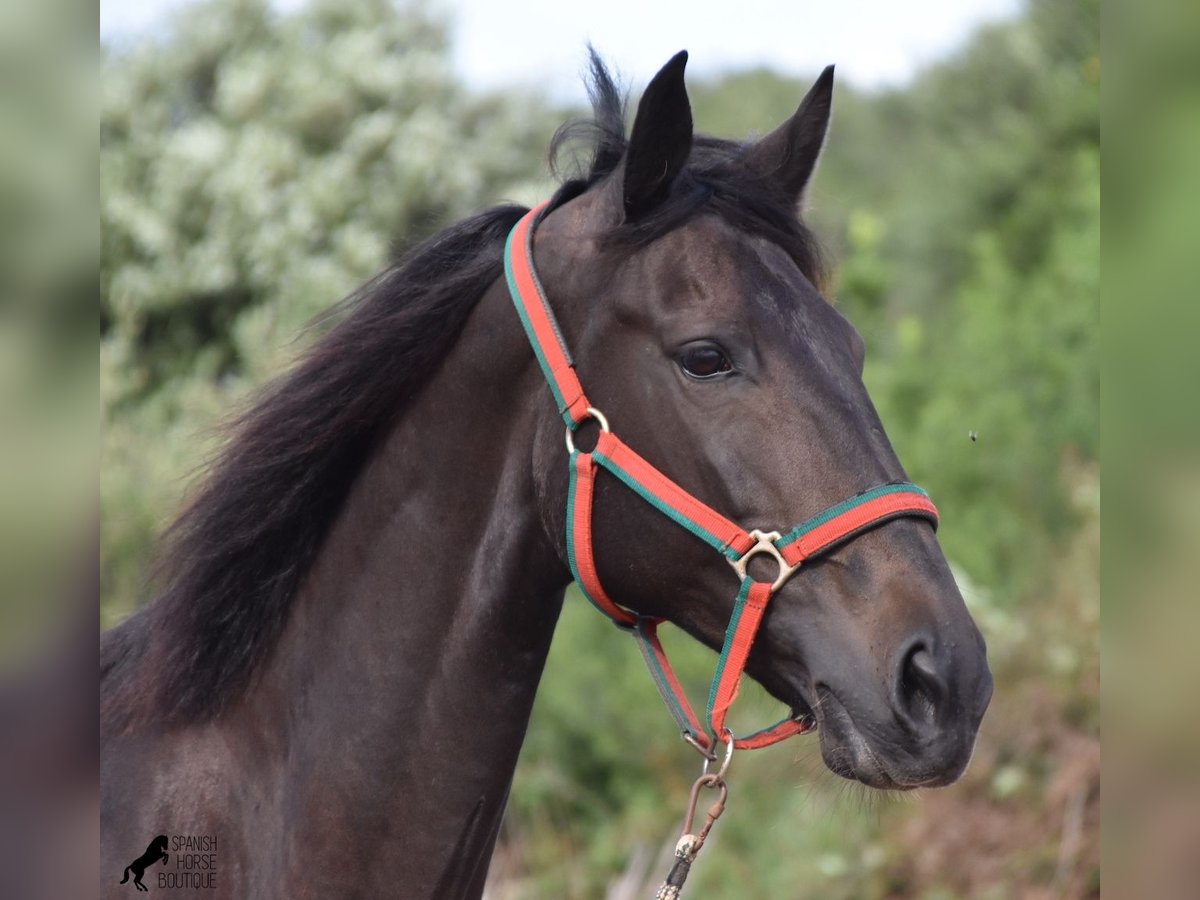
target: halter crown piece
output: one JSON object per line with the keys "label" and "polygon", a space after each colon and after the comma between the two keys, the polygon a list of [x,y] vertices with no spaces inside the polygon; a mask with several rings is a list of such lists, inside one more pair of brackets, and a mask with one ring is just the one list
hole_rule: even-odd
{"label": "halter crown piece", "polygon": [[[735,700],[748,655],[771,597],[803,563],[884,522],[900,517],[926,518],[936,529],[939,514],[925,492],[911,483],[891,483],[873,487],[835,505],[786,532],[747,531],[704,504],[646,461],[612,432],[604,415],[589,404],[532,262],[532,233],[544,204],[529,211],[510,231],[505,250],[505,272],[513,302],[566,425],[570,468],[566,537],[570,570],[589,602],[636,638],[654,682],[687,741],[711,758],[716,744],[729,744],[740,749],[760,748],[815,728],[813,720],[788,718],[736,740],[724,724],[728,708]],[[741,581],[711,687],[703,723],[695,713],[669,663],[656,632],[661,620],[643,616],[618,604],[606,593],[597,576],[591,528],[595,478],[599,467],[608,471],[652,506],[724,556]],[[757,554],[771,555],[780,566],[774,582],[755,581],[747,572],[748,561]],[[580,425],[593,418],[601,429],[596,445],[589,453],[577,449],[571,436]]]}

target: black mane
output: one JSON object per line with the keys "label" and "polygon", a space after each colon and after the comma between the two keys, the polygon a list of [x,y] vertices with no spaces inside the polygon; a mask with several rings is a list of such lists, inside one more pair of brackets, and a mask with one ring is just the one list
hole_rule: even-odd
{"label": "black mane", "polygon": [[[141,721],[186,722],[211,718],[245,685],[281,635],[292,601],[350,488],[382,437],[391,429],[457,335],[481,294],[502,274],[502,248],[507,234],[526,209],[504,204],[459,223],[423,243],[338,305],[338,323],[316,342],[291,372],[266,387],[253,406],[232,421],[226,445],[211,464],[204,485],[166,533],[155,579],[162,589],[159,598],[101,637],[102,728],[117,731]],[[717,215],[746,232],[766,237],[786,249],[812,283],[821,284],[822,265],[816,242],[785,196],[739,163],[745,145],[701,136],[695,140],[688,165],[661,206],[637,221],[616,226],[606,238],[616,251],[645,245],[700,213]],[[582,136],[591,154],[585,171],[563,181],[546,210],[553,210],[617,171],[626,149],[624,100],[600,59],[592,52],[590,86],[594,118],[560,127],[551,145],[552,158]]]}
{"label": "black mane", "polygon": [[252,407],[231,422],[229,441],[210,466],[204,486],[164,535],[164,549],[156,574],[163,591],[156,601],[101,638],[101,679],[106,681],[101,723],[119,730],[141,715],[186,722],[211,716],[246,680],[280,635],[296,591],[363,464],[452,343],[480,295],[501,275],[503,242],[526,208],[506,204],[462,222],[433,237],[343,301],[340,321],[307,352],[292,372],[267,386]]}

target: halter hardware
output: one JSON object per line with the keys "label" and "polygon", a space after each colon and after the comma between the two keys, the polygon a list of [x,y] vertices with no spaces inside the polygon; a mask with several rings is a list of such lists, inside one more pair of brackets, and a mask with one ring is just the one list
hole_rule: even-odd
{"label": "halter hardware", "polygon": [[[938,512],[923,490],[909,483],[891,483],[864,490],[785,532],[744,529],[686,491],[614,434],[606,417],[588,401],[533,264],[532,233],[544,205],[531,210],[511,229],[503,258],[511,298],[567,429],[565,441],[569,460],[569,480],[566,541],[569,567],[584,596],[614,623],[634,636],[661,696],[680,727],[684,739],[706,758],[705,782],[723,788],[723,776],[734,748],[755,749],[816,728],[810,715],[787,719],[738,739],[725,726],[726,713],[737,696],[746,661],[771,598],[805,562],[878,525],[901,516],[924,518],[936,528]],[[702,721],[695,712],[676,677],[657,636],[658,619],[642,615],[616,602],[606,592],[597,574],[592,539],[592,518],[597,470],[604,469],[656,509],[722,555],[737,574],[740,582]],[[747,571],[751,558],[763,553],[773,557],[780,568],[773,582],[756,581]],[[573,431],[592,418],[601,429],[592,451],[582,451],[574,444]],[[726,744],[726,755],[718,773],[707,774],[718,744]]]}
{"label": "halter hardware", "polygon": [[719,780],[723,780],[729,768],[734,752],[736,741],[732,733],[727,731],[726,735],[728,739],[725,746],[725,754],[718,769],[715,773],[710,773],[709,769],[711,765],[716,759],[715,755],[704,754],[701,776],[702,778],[713,775]]}
{"label": "halter hardware", "polygon": [[789,565],[775,543],[782,540],[782,536],[778,531],[764,532],[758,529],[753,529],[748,534],[757,541],[744,555],[737,559],[728,559],[729,563],[742,581],[748,577],[748,563],[754,555],[765,554],[774,558],[778,565],[778,574],[771,586],[772,592],[778,591],[782,586],[800,567],[801,563]]}
{"label": "halter hardware", "polygon": [[[594,419],[602,432],[607,433],[611,431],[608,420],[600,410],[590,406],[586,408],[587,418]],[[574,454],[576,450],[573,437],[575,428],[580,424],[588,419],[584,418],[579,422],[567,427],[565,431],[565,442],[569,454]]]}

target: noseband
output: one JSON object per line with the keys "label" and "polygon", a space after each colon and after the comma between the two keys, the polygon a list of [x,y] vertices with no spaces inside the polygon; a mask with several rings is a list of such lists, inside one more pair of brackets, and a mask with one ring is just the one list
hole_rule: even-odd
{"label": "noseband", "polygon": [[[691,495],[639,455],[611,431],[607,418],[587,400],[564,340],[533,266],[532,231],[544,204],[529,211],[510,231],[505,250],[505,269],[509,290],[524,328],[567,427],[566,441],[570,464],[567,522],[567,549],[570,568],[587,599],[618,626],[635,636],[654,682],[687,741],[711,759],[716,743],[744,749],[766,746],[816,727],[811,718],[787,719],[736,740],[724,724],[727,712],[737,695],[747,658],[771,597],[806,561],[821,555],[873,527],[898,517],[918,517],[937,525],[937,510],[924,491],[911,483],[888,483],[866,490],[831,507],[786,532],[743,529]],[[595,479],[598,469],[604,468],[656,509],[722,554],[741,581],[708,698],[704,724],[696,715],[669,663],[656,633],[660,619],[640,615],[615,602],[605,591],[597,575],[591,529]],[[774,581],[757,581],[748,574],[748,562],[757,555],[771,556],[779,567]],[[601,429],[594,449],[586,452],[576,448],[573,437],[578,426],[592,419]]]}

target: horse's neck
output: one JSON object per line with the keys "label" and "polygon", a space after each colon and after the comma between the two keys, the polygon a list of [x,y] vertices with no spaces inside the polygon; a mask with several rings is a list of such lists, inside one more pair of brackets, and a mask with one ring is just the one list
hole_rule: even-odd
{"label": "horse's neck", "polygon": [[568,577],[549,542],[536,507],[531,442],[550,395],[536,380],[535,366],[511,307],[494,289],[481,302],[456,346],[361,475],[310,574],[271,665],[246,709],[261,731],[274,730],[280,764],[271,775],[289,799],[291,857],[305,860],[300,877],[321,896],[347,895],[372,884],[385,895],[446,896],[479,892]]}

